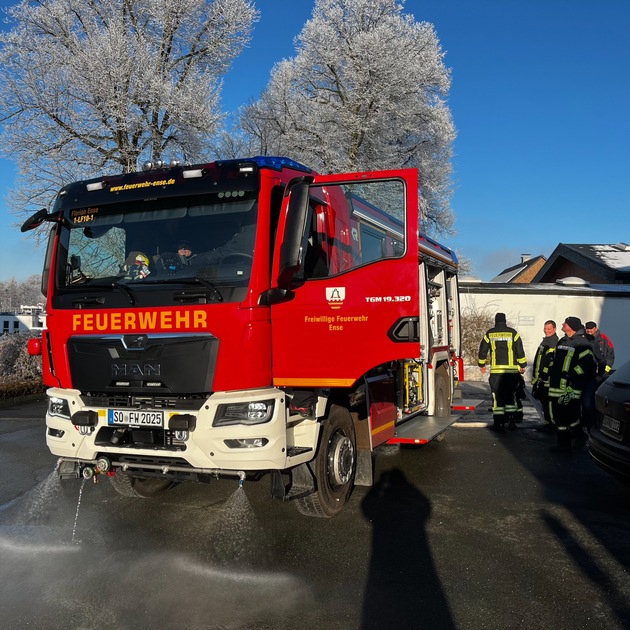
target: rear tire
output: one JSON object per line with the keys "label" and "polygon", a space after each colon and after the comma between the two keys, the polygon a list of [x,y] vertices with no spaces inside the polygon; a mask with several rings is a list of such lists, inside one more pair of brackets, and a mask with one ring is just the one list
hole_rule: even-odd
{"label": "rear tire", "polygon": [[348,409],[332,404],[328,417],[322,423],[318,453],[310,466],[315,478],[316,490],[312,494],[296,499],[297,510],[303,515],[329,518],[339,513],[347,502],[353,486],[356,469],[356,441],[353,422]]}
{"label": "rear tire", "polygon": [[132,476],[124,473],[120,470],[117,470],[115,475],[108,477],[114,489],[122,496],[140,498],[152,498],[164,492],[172,487],[175,483],[169,479],[151,478],[141,478]]}
{"label": "rear tire", "polygon": [[434,416],[439,417],[448,417],[451,413],[452,402],[451,395],[451,389],[449,381],[448,367],[444,364],[437,369],[435,376],[435,397]]}

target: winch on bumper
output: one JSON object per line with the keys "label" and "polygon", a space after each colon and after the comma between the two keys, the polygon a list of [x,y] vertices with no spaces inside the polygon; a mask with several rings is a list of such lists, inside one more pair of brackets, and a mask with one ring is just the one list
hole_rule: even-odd
{"label": "winch on bumper", "polygon": [[220,471],[252,471],[283,470],[311,460],[314,456],[320,424],[315,420],[287,414],[284,392],[273,388],[235,392],[218,392],[202,401],[199,409],[105,408],[86,405],[80,391],[52,388],[47,391],[49,404],[46,416],[47,444],[53,454],[65,460],[93,463],[101,456],[109,458],[114,466],[122,466],[126,469],[149,467],[159,470],[173,461],[182,462],[184,468],[192,473],[215,474]]}

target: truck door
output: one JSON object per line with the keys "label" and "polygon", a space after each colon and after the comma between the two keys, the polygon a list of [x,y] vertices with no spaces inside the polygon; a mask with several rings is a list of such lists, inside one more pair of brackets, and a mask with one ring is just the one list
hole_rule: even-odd
{"label": "truck door", "polygon": [[419,310],[418,248],[418,182],[416,169],[313,177],[288,186],[280,218],[273,270],[276,283],[270,292],[272,328],[272,368],[274,385],[293,387],[348,387],[375,367],[385,371],[388,362],[402,358],[419,356],[418,324]]}

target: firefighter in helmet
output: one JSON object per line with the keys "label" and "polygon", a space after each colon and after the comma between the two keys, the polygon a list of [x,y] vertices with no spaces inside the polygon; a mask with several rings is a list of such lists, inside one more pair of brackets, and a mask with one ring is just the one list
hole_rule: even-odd
{"label": "firefighter in helmet", "polygon": [[128,256],[122,269],[124,276],[134,280],[139,280],[147,277],[151,272],[149,268],[150,262],[148,255],[143,252],[137,251],[133,251]]}

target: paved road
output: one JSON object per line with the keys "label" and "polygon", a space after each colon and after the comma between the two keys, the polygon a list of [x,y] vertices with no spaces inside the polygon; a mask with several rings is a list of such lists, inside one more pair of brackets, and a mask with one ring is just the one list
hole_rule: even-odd
{"label": "paved road", "polygon": [[[630,490],[595,467],[584,450],[569,457],[549,453],[552,437],[532,431],[538,416],[528,403],[525,420],[517,431],[498,436],[482,427],[489,418],[486,402],[450,429],[444,441],[419,448],[388,448],[378,457],[377,484],[371,489],[357,487],[346,510],[332,520],[302,518],[292,506],[270,500],[267,480],[246,483],[240,491],[235,481],[220,481],[207,485],[182,485],[154,500],[121,498],[107,483],[58,482],[53,472],[54,460],[44,445],[41,404],[0,410],[0,625],[7,628],[128,629],[331,629],[459,628],[613,629],[630,627]],[[471,394],[485,398],[485,384]]]}

